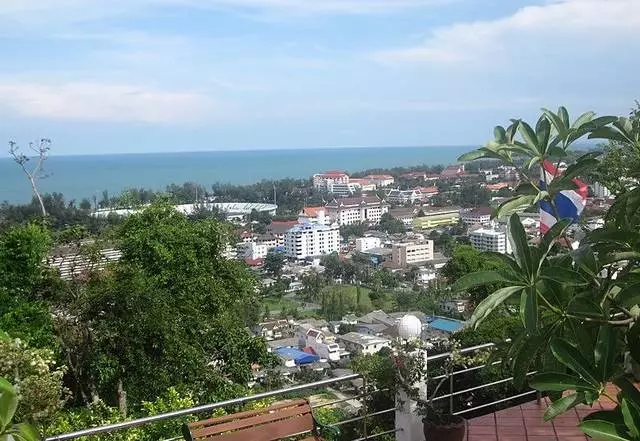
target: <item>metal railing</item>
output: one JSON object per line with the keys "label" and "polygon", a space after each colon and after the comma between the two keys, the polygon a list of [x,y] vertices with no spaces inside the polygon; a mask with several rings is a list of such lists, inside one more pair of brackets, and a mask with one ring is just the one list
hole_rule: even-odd
{"label": "metal railing", "polygon": [[[352,374],[304,384],[300,384],[285,388],[232,399],[170,412],[142,418],[130,420],[93,428],[86,429],[64,434],[48,437],[43,441],[66,441],[88,436],[92,436],[175,419],[186,416],[209,412],[217,409],[245,404],[254,401],[289,394],[294,392],[312,389],[317,389],[334,384],[359,379],[365,379],[359,374]],[[364,414],[356,417],[334,423],[326,426],[340,426],[360,421],[363,422],[362,437],[358,441],[374,439],[386,434],[394,433],[403,429],[395,429],[387,431],[369,434],[367,423],[369,418],[395,411],[395,407],[381,411],[369,413],[366,408],[366,401],[363,401]],[[366,380],[363,386],[364,393],[334,401],[313,405],[312,409],[331,406],[343,402],[360,399],[376,393],[382,392],[385,390],[377,390],[370,392],[366,392]],[[177,437],[170,440],[182,439],[182,437]]]}
{"label": "metal railing", "polygon": [[[458,391],[454,390],[454,381],[456,376],[482,369],[488,366],[492,366],[502,364],[502,361],[496,361],[486,364],[482,364],[440,375],[432,377],[429,380],[441,380],[447,378],[449,381],[449,393],[436,396],[432,401],[433,402],[449,399],[449,413],[456,415],[461,415],[487,408],[506,402],[523,398],[534,394],[539,403],[540,395],[536,390],[532,390],[502,398],[457,411],[454,408],[454,397],[466,394],[486,388],[506,383],[513,381],[513,376],[475,386]],[[465,354],[477,352],[482,350],[495,348],[497,345],[493,343],[487,343],[465,348],[463,348],[457,351],[458,354]],[[443,353],[427,357],[427,370],[430,362],[442,360],[449,358],[453,355],[452,351]],[[537,371],[527,372],[526,376],[534,375]],[[508,339],[504,342],[508,343],[512,340]]]}
{"label": "metal railing", "polygon": [[[47,438],[43,441],[65,441],[90,436],[113,432],[212,411],[223,408],[241,405],[254,401],[289,394],[300,391],[321,388],[338,383],[359,379],[363,380],[362,392],[352,396],[312,405],[313,410],[355,400],[362,400],[363,406],[363,412],[358,416],[334,423],[328,426],[342,426],[362,421],[362,437],[353,441],[363,441],[377,438],[381,436],[399,432],[403,428],[397,428],[375,433],[369,433],[369,423],[371,418],[397,411],[395,406],[387,409],[369,413],[367,407],[367,401],[363,399],[373,394],[389,391],[385,389],[379,389],[368,391],[366,380],[362,375],[356,373],[339,377],[327,379],[305,384],[300,384],[285,388],[232,399],[161,414],[58,435]],[[455,415],[460,415],[483,409],[513,400],[520,399],[536,393],[535,389],[456,411],[454,407],[454,397],[513,381],[513,376],[456,391],[454,387],[454,380],[456,376],[475,371],[490,366],[501,364],[502,360],[475,366],[432,377],[430,380],[440,380],[448,378],[449,382],[449,389],[448,393],[436,396],[433,401],[440,401],[449,398],[449,412]],[[457,354],[466,354],[496,347],[495,343],[487,343],[457,350]],[[439,354],[427,357],[427,370],[429,363],[450,358],[453,354],[449,352]],[[171,438],[171,441],[178,441],[181,437]],[[535,372],[528,372],[527,376],[535,374]]]}

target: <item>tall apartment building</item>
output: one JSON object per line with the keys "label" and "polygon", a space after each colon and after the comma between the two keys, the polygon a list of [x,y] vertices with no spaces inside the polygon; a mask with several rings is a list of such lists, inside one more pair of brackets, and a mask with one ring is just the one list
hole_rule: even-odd
{"label": "tall apartment building", "polygon": [[480,251],[491,251],[506,254],[511,254],[511,246],[507,238],[507,232],[481,228],[481,229],[476,230],[469,233],[469,238],[471,243],[474,248]]}
{"label": "tall apartment building", "polygon": [[302,260],[308,257],[319,256],[338,252],[340,248],[340,236],[339,227],[335,224],[330,226],[326,225],[306,223],[308,224],[298,224],[285,233],[284,242],[285,255],[290,258]]}
{"label": "tall apartment building", "polygon": [[324,173],[315,174],[312,176],[312,180],[313,186],[317,189],[323,190],[327,190],[330,184],[349,184],[349,176],[345,173],[341,171],[328,171]]}
{"label": "tall apartment building", "polygon": [[388,204],[376,196],[370,196],[368,197],[361,197],[341,198],[335,199],[326,205],[326,214],[335,222],[341,226],[367,222],[370,223],[379,223],[382,215],[388,211]]}
{"label": "tall apartment building", "polygon": [[403,268],[420,263],[423,263],[434,259],[434,242],[431,240],[421,242],[413,243],[404,243],[392,244],[392,262],[396,267]]}

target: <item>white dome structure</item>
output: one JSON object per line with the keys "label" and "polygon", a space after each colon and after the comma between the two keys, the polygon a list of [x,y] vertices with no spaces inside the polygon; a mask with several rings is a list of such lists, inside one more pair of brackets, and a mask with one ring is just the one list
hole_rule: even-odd
{"label": "white dome structure", "polygon": [[400,337],[404,340],[410,340],[419,339],[422,333],[422,323],[416,316],[412,315],[404,315],[401,319],[398,325],[398,333]]}

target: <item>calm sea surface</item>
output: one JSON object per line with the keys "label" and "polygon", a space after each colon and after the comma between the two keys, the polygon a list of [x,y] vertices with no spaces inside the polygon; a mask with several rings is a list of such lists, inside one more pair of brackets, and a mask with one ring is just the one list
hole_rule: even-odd
{"label": "calm sea surface", "polygon": [[[433,165],[454,163],[459,154],[469,151],[473,147],[431,147],[350,148],[333,149],[230,151],[176,153],[79,156],[53,156],[48,159],[45,170],[51,175],[40,182],[41,192],[61,192],[67,200],[99,197],[104,189],[114,196],[127,188],[141,187],[159,190],[172,183],[196,182],[208,188],[216,182],[239,184],[248,184],[264,179],[277,179],[289,177],[301,178],[330,169],[346,170],[351,172],[374,168],[385,168],[426,164]],[[24,203],[30,201],[31,193],[28,182],[17,165],[7,158],[0,158],[0,200],[12,203]]]}

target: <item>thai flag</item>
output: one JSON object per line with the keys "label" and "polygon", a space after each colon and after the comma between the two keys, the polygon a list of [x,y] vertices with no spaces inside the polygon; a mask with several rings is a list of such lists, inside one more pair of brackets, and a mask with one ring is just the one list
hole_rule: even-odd
{"label": "thai flag", "polygon": [[[577,178],[571,179],[578,188],[574,190],[566,190],[562,191],[554,197],[554,203],[556,207],[557,213],[560,219],[570,219],[574,222],[578,220],[585,207],[588,193],[588,185]],[[553,209],[548,201],[540,201],[540,230],[541,234],[545,234],[552,226],[558,222]],[[544,161],[541,180],[540,184],[542,189],[546,189],[546,182],[550,183],[553,178],[561,173],[551,161]]]}

